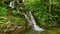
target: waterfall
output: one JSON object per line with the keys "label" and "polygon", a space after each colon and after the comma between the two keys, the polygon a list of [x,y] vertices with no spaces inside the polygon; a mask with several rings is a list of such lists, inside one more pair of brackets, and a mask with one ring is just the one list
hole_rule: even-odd
{"label": "waterfall", "polygon": [[[32,11],[29,11],[29,15],[31,19],[31,21],[26,13],[25,15],[24,13],[24,15],[26,19],[29,23],[28,25],[32,26],[33,24],[33,29],[36,31],[43,31],[45,30],[41,28],[37,25],[35,20],[31,12]],[[14,1],[12,1],[11,3],[10,1],[9,7],[14,8]],[[18,12],[20,11],[18,10],[17,10]]]}
{"label": "waterfall", "polygon": [[14,1],[12,1],[11,3],[10,1],[9,7],[14,8]]}
{"label": "waterfall", "polygon": [[31,19],[32,22],[34,26],[33,27],[34,30],[37,31],[44,31],[44,29],[40,28],[36,23],[34,18],[30,10],[29,12]]}
{"label": "waterfall", "polygon": [[25,17],[28,22],[29,22],[28,25],[32,26],[33,24],[27,15],[28,14],[24,14]]}

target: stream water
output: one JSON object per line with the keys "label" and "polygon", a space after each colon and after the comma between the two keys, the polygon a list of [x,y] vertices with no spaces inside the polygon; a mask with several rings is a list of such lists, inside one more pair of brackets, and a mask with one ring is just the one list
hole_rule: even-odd
{"label": "stream water", "polygon": [[13,0],[11,3],[10,1],[9,7],[14,8],[14,4],[15,4]]}
{"label": "stream water", "polygon": [[33,29],[36,31],[44,31],[44,29],[40,28],[36,23],[34,18],[30,10],[29,12],[31,19],[31,20],[33,24]]}

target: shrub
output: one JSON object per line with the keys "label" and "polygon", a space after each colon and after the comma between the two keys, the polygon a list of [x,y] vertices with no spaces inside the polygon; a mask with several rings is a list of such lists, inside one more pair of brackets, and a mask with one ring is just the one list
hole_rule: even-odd
{"label": "shrub", "polygon": [[8,14],[7,9],[3,7],[0,7],[0,16],[7,16]]}

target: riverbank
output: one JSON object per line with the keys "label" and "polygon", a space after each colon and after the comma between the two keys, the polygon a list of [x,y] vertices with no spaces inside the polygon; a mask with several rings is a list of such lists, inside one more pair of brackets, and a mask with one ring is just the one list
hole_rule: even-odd
{"label": "riverbank", "polygon": [[19,33],[20,34],[60,34],[60,28],[51,28],[49,29],[44,30],[46,31],[41,32],[37,32],[32,30],[26,31]]}

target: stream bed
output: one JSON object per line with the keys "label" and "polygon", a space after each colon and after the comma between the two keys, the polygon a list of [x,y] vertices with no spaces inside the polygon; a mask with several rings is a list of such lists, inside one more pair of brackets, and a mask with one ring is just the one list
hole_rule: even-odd
{"label": "stream bed", "polygon": [[31,30],[26,31],[19,33],[22,34],[60,34],[60,28],[49,28],[51,29],[46,29],[46,30],[42,32],[38,32]]}

